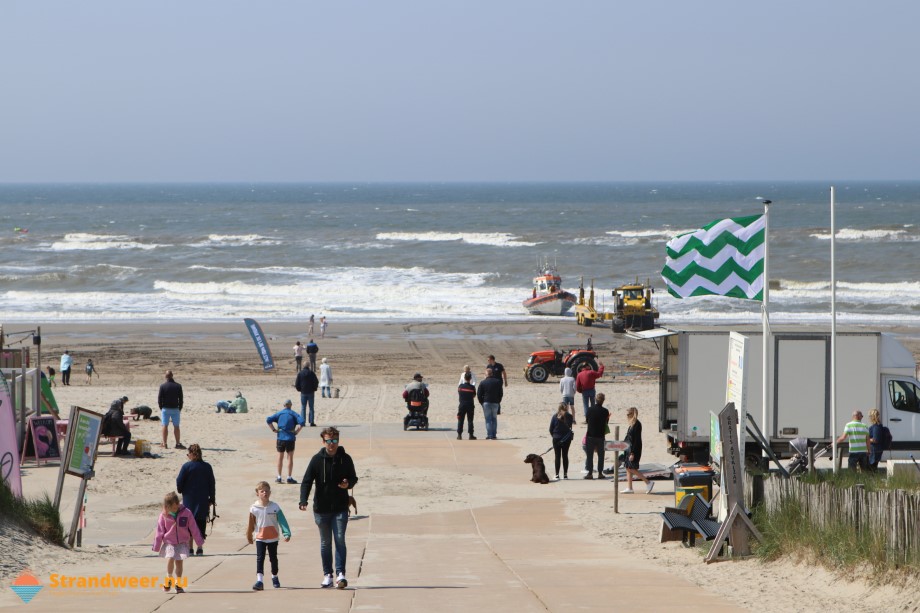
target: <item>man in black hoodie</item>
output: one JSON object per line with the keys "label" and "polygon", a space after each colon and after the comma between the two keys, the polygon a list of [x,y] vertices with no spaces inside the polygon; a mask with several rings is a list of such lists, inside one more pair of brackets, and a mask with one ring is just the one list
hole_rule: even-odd
{"label": "man in black hoodie", "polygon": [[[301,483],[299,509],[304,512],[307,508],[309,495],[315,481],[316,487],[313,502],[314,519],[319,529],[321,545],[321,558],[324,576],[320,587],[326,588],[334,585],[338,589],[344,589],[348,583],[345,575],[347,551],[345,537],[348,520],[348,490],[354,487],[358,480],[352,458],[339,445],[340,433],[335,427],[325,427],[321,433],[324,447],[311,458]],[[335,578],[333,574],[332,542],[334,538],[335,544]]]}

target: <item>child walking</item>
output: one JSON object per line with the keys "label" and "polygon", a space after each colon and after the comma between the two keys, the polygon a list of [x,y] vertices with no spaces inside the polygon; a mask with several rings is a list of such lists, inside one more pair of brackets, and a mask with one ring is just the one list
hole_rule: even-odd
{"label": "child walking", "polygon": [[279,571],[277,552],[280,534],[287,543],[290,539],[291,534],[287,521],[280,507],[276,502],[270,501],[271,487],[266,481],[260,481],[255,488],[258,498],[250,509],[249,521],[247,531],[247,540],[251,545],[254,541],[253,534],[255,530],[255,540],[257,560],[257,577],[252,589],[260,592],[264,587],[264,564],[266,549],[269,557],[272,576],[272,583],[274,588],[280,588]]}
{"label": "child walking", "polygon": [[86,381],[87,385],[92,385],[92,378],[94,374],[98,377],[98,372],[92,360],[93,359],[88,359],[87,363],[85,367],[86,377]]}
{"label": "child walking", "polygon": [[[164,592],[168,592],[173,584],[177,594],[185,592],[179,581],[183,574],[183,561],[189,557],[192,541],[196,542],[199,548],[203,546],[203,538],[197,526],[194,516],[190,510],[180,504],[180,500],[177,492],[171,492],[164,497],[163,510],[159,516],[152,550],[159,552],[160,557],[167,558],[167,577],[162,587]],[[172,577],[175,568],[176,579]]]}

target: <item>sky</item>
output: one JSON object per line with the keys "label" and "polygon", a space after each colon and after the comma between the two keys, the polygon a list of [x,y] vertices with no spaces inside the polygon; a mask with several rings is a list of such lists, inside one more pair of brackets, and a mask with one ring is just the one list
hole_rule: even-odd
{"label": "sky", "polygon": [[335,182],[834,180],[920,179],[919,3],[914,0],[875,2],[844,0],[784,0],[765,2],[659,0],[647,2],[576,0],[354,1],[118,0],[3,0],[0,4],[0,182]]}

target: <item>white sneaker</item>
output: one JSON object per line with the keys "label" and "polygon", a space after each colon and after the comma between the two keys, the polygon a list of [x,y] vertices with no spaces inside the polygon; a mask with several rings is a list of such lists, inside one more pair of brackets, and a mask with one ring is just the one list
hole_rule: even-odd
{"label": "white sneaker", "polygon": [[634,490],[630,488],[625,488],[620,491],[620,493],[625,494],[633,494],[634,492]]}
{"label": "white sneaker", "polygon": [[655,483],[653,481],[649,481],[647,485],[646,494],[651,494],[654,488]]}
{"label": "white sneaker", "polygon": [[323,588],[327,588],[332,587],[333,583],[333,575],[331,574],[325,574],[321,586]]}
{"label": "white sneaker", "polygon": [[345,573],[339,573],[336,579],[335,586],[338,589],[344,589],[348,584],[348,582],[344,574]]}

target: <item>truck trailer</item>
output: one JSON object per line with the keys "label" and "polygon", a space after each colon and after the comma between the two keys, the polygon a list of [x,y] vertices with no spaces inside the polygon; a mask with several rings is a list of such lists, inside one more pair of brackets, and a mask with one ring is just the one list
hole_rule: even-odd
{"label": "truck trailer", "polygon": [[[718,413],[725,405],[730,330],[747,336],[747,358],[744,368],[747,413],[756,423],[778,457],[791,457],[790,440],[799,437],[807,437],[819,443],[830,443],[833,431],[839,436],[855,410],[861,410],[867,419],[871,408],[879,408],[882,423],[890,429],[893,439],[890,458],[907,458],[911,453],[920,451],[920,387],[914,357],[892,334],[854,329],[838,330],[836,341],[836,429],[831,429],[831,333],[825,329],[803,326],[772,327],[769,411],[764,425],[762,406],[762,328],[758,326],[688,326],[663,328],[633,335],[638,338],[655,338],[660,350],[659,430],[666,434],[670,454],[704,462],[709,458],[710,412]],[[749,435],[744,448],[746,461],[757,463],[762,452]]]}

